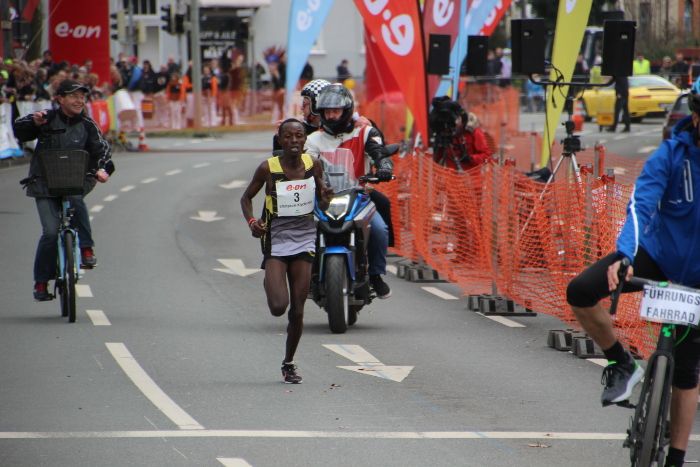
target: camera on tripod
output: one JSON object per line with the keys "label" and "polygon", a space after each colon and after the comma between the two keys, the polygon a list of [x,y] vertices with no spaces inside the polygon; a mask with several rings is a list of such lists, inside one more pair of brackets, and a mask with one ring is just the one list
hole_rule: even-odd
{"label": "camera on tripod", "polygon": [[564,154],[570,154],[578,152],[582,150],[581,140],[579,135],[574,135],[573,133],[575,126],[574,122],[571,120],[567,120],[564,124],[567,136],[562,140],[563,150]]}
{"label": "camera on tripod", "polygon": [[429,124],[433,150],[442,149],[446,148],[452,145],[456,136],[460,133],[457,124],[459,119],[463,127],[465,123],[466,114],[458,102],[452,100],[445,96],[441,97],[437,97],[432,100],[432,109],[429,116]]}

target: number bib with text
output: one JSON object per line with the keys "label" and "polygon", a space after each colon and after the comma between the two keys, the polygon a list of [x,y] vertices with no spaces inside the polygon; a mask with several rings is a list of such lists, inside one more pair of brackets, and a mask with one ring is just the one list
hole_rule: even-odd
{"label": "number bib with text", "polygon": [[309,178],[304,180],[282,181],[276,182],[277,206],[277,215],[281,217],[288,216],[296,216],[308,214],[313,211],[316,190],[314,178]]}

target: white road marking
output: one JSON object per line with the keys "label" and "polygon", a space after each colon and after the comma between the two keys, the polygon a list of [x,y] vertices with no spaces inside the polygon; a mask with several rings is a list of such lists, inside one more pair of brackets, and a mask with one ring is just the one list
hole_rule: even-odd
{"label": "white road marking", "polygon": [[250,268],[246,268],[242,260],[235,258],[231,259],[216,259],[227,268],[226,269],[214,268],[215,271],[223,272],[228,274],[241,276],[244,277],[261,271],[261,269]]}
{"label": "white road marking", "polygon": [[222,161],[225,163],[232,163],[239,162],[239,158],[229,158]]}
{"label": "white road marking", "polygon": [[166,176],[170,176],[175,175],[183,172],[182,171],[181,169],[174,169],[165,173]]}
{"label": "white road marking", "polygon": [[[363,431],[349,431],[253,430],[221,430],[191,429],[184,430],[98,431],[76,432],[0,432],[0,439],[107,439],[130,438],[144,439],[157,438],[307,438],[356,439],[415,439],[419,440],[434,439],[505,440],[512,439],[555,440],[594,440],[605,441],[626,439],[627,435],[623,433],[585,432],[559,432],[547,431],[535,432],[475,431],[385,431],[379,432]],[[700,434],[692,434],[689,439],[695,442],[700,441]]]}
{"label": "white road marking", "polygon": [[638,153],[641,154],[645,153],[649,153],[657,149],[657,146],[645,146],[638,149]]}
{"label": "white road marking", "polygon": [[93,205],[89,210],[89,212],[98,213],[102,211],[104,207],[103,205]]}
{"label": "white road marking", "polygon": [[222,458],[220,457],[216,459],[226,467],[253,467],[243,459],[239,458]]}
{"label": "white road marking", "polygon": [[608,360],[604,358],[590,358],[586,360],[594,364],[598,365],[602,367],[606,367],[608,364]]}
{"label": "white road marking", "polygon": [[504,325],[509,327],[516,328],[521,328],[526,326],[520,323],[514,321],[502,316],[497,316],[485,315],[480,312],[476,313],[479,314],[487,318]]}
{"label": "white road marking", "polygon": [[102,310],[95,310],[87,309],[86,312],[93,323],[94,326],[109,326],[112,324]]}
{"label": "white road marking", "polygon": [[92,298],[93,294],[89,285],[85,284],[76,284],[76,293],[78,297],[83,298]]}
{"label": "white road marking", "polygon": [[628,138],[629,135],[622,134],[614,137],[613,140],[617,141],[622,140]]}
{"label": "white road marking", "polygon": [[337,366],[339,368],[348,370],[362,374],[369,375],[391,380],[396,382],[400,382],[408,376],[414,367],[412,366],[388,366],[383,364],[375,357],[359,345],[330,345],[324,344],[323,346],[332,351],[360,365],[358,366]]}
{"label": "white road marking", "polygon": [[219,220],[226,219],[223,217],[217,216],[217,211],[198,211],[198,216],[191,216],[190,219],[196,220],[208,223]]}
{"label": "white road marking", "polygon": [[103,201],[108,202],[114,201],[114,200],[118,198],[118,195],[117,195],[111,194],[113,195],[109,195],[103,199]]}
{"label": "white road marking", "polygon": [[196,169],[206,167],[212,164],[208,163],[210,162],[205,162],[203,163],[199,163],[192,166]]}
{"label": "white road marking", "polygon": [[222,188],[227,189],[234,189],[239,188],[244,186],[248,183],[247,182],[243,180],[232,180],[232,181],[226,184],[222,184],[218,185]]}
{"label": "white road marking", "polygon": [[92,222],[94,219],[94,217],[93,216],[89,216],[89,220]]}
{"label": "white road marking", "polygon": [[599,139],[597,142],[601,144],[603,144],[607,143],[607,139],[606,139],[602,138],[604,139]]}
{"label": "white road marking", "polygon": [[146,184],[148,184],[157,181],[158,179],[154,177],[149,177],[151,178],[147,178],[141,181],[141,183]]}
{"label": "white road marking", "polygon": [[435,287],[425,287],[425,286],[420,288],[440,298],[447,300],[458,300],[458,297],[456,297]]}
{"label": "white road marking", "polygon": [[157,385],[143,369],[134,358],[123,343],[106,343],[107,348],[123,370],[132,381],[152,403],[182,430],[202,430],[205,428],[195,420],[181,408],[166,394]]}
{"label": "white road marking", "polygon": [[201,140],[197,139],[191,139],[188,141],[192,144],[197,144],[201,142]]}
{"label": "white road marking", "polygon": [[393,265],[387,265],[386,268],[387,271],[395,275],[397,275],[398,270],[397,266]]}
{"label": "white road marking", "polygon": [[124,187],[119,191],[123,192],[127,192],[132,190],[136,187],[132,185],[128,185]]}

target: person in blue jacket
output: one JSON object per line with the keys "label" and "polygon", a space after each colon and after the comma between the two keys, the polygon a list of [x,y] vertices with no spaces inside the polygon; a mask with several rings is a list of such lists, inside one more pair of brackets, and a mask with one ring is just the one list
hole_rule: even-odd
{"label": "person in blue jacket", "polygon": [[[695,189],[695,183],[700,183],[700,94],[689,94],[690,114],[674,127],[671,138],[665,140],[646,162],[636,182],[627,210],[627,218],[617,241],[617,251],[597,261],[570,282],[567,289],[567,300],[581,326],[602,349],[609,363],[603,373],[604,390],[601,399],[604,406],[628,400],[634,387],[642,378],[643,370],[616,339],[609,311],[601,306],[600,301],[616,288],[621,260],[627,257],[631,262],[626,278],[634,275],[655,280],[666,280],[693,287],[700,287],[700,190]],[[689,335],[676,346],[671,409],[671,441],[665,467],[682,467],[698,402],[698,363],[700,359],[700,330],[690,328]],[[641,289],[625,285],[621,292],[633,292]]]}

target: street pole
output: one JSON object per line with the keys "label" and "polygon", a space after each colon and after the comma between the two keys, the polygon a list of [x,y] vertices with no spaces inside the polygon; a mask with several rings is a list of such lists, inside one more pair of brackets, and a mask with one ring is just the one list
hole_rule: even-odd
{"label": "street pole", "polygon": [[0,28],[2,32],[3,50],[3,57],[8,58],[12,56],[12,46],[11,29],[12,25],[9,16],[9,0],[0,0]]}
{"label": "street pole", "polygon": [[202,83],[201,76],[202,66],[201,61],[200,30],[199,0],[191,0],[191,25],[190,32],[191,36],[192,58],[192,82],[194,97],[194,129],[200,128],[202,119]]}
{"label": "street pole", "polygon": [[133,4],[134,0],[130,0],[128,3],[128,14],[129,18],[128,22],[127,45],[127,49],[131,56],[136,56],[134,36],[135,35],[134,14],[134,6]]}

